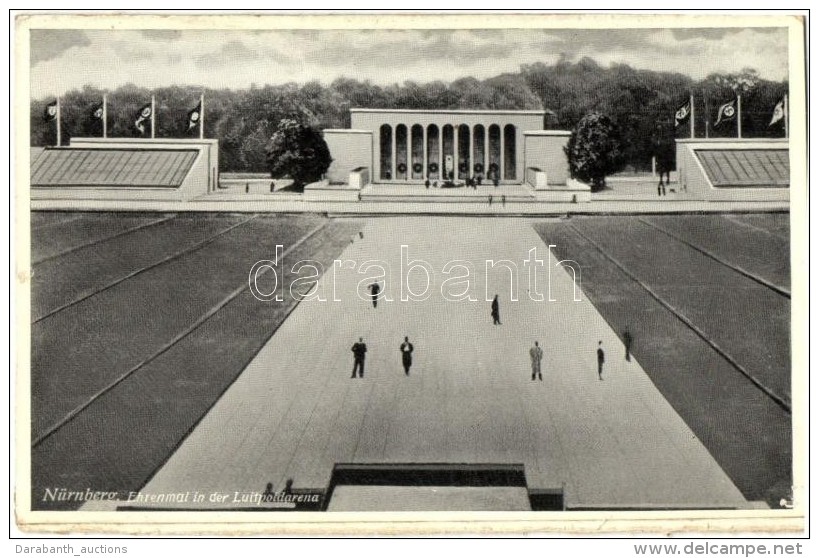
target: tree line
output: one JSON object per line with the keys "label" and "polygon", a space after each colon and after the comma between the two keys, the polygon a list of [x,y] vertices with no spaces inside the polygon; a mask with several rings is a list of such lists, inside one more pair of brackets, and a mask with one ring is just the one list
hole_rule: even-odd
{"label": "tree line", "polygon": [[[606,115],[617,129],[622,140],[624,163],[636,170],[648,170],[657,145],[662,138],[689,137],[689,123],[674,127],[674,112],[688,100],[690,92],[695,94],[694,112],[697,137],[705,137],[707,122],[709,137],[735,137],[735,121],[714,126],[718,106],[742,93],[742,137],[784,137],[782,122],[768,127],[774,107],[788,90],[788,81],[776,82],[761,79],[751,68],[735,74],[713,74],[698,82],[683,74],[634,69],[624,63],[603,67],[588,57],[575,62],[561,60],[554,64],[522,65],[519,71],[481,80],[469,77],[447,83],[440,81],[421,83],[411,81],[386,86],[340,77],[326,86],[316,81],[300,84],[252,86],[247,89],[211,89],[193,86],[172,86],[149,89],[130,84],[106,91],[88,86],[61,96],[61,119],[62,145],[66,145],[71,137],[102,136],[102,122],[91,114],[107,93],[107,137],[142,137],[134,125],[137,112],[155,97],[156,137],[198,137],[198,129],[189,129],[187,114],[198,102],[200,93],[205,95],[204,121],[205,137],[219,139],[221,171],[269,172],[266,149],[281,120],[289,119],[318,128],[347,128],[350,124],[349,108],[441,109],[547,109],[544,128],[573,130],[583,116],[593,112]],[[43,117],[44,109],[54,98],[41,98],[30,101],[31,146],[55,145],[57,127]]]}

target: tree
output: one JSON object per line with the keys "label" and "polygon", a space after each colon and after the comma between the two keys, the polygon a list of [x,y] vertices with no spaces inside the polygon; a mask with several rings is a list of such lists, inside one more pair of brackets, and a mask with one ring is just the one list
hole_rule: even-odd
{"label": "tree", "polygon": [[[254,85],[247,89],[212,89],[197,85],[175,85],[150,89],[129,83],[107,91],[88,86],[61,94],[61,130],[63,146],[73,137],[102,136],[102,121],[91,117],[92,111],[107,93],[107,137],[151,137],[149,124],[141,135],[135,127],[136,112],[155,96],[155,138],[196,138],[200,129],[188,127],[187,112],[197,104],[200,94],[205,94],[204,137],[219,140],[219,170],[246,173],[268,168],[266,148],[278,122],[289,118],[320,129],[350,127],[350,108],[465,109],[547,109],[549,116],[548,128],[573,130],[582,117],[591,112],[606,114],[619,130],[624,161],[638,170],[649,171],[656,146],[653,138],[658,120],[673,119],[674,112],[694,94],[695,136],[704,137],[707,123],[710,137],[731,137],[737,134],[736,125],[714,126],[716,108],[739,93],[742,97],[742,137],[785,137],[784,121],[769,125],[774,107],[788,91],[788,81],[768,82],[750,67],[735,73],[713,74],[699,81],[681,74],[636,69],[624,64],[601,65],[589,58],[574,61],[565,55],[553,64],[536,63],[522,66],[519,72],[506,73],[481,80],[469,77],[453,81],[413,82],[383,86],[341,77],[328,86],[315,81],[302,84]],[[31,146],[56,145],[56,122],[43,120],[43,110],[56,97],[50,96],[30,101]],[[690,126],[677,126],[677,137],[689,137]]]}
{"label": "tree", "polygon": [[599,113],[590,113],[582,118],[571,134],[568,144],[564,149],[568,159],[572,177],[591,183],[592,191],[598,191],[604,189],[606,175],[616,172],[622,168],[624,164],[622,145],[617,128],[607,116]]}
{"label": "tree", "polygon": [[293,179],[295,188],[301,187],[305,184],[319,180],[329,167],[332,160],[329,149],[320,132],[315,128],[304,125],[293,119],[287,119],[281,120],[276,131],[270,140],[266,148],[267,161],[272,178],[280,178],[289,177]]}

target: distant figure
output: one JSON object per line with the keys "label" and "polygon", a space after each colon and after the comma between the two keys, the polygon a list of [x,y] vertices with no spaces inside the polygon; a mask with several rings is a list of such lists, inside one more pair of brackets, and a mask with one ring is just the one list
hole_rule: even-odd
{"label": "distant figure", "polygon": [[534,346],[529,351],[531,360],[532,368],[532,379],[533,381],[538,377],[541,382],[542,380],[541,367],[541,363],[543,356],[543,351],[539,346],[536,340]]}
{"label": "distant figure", "polygon": [[506,196],[504,193],[501,198],[502,202],[502,206],[505,207],[506,200]]}
{"label": "distant figure", "polygon": [[430,182],[427,178],[427,180],[425,180],[425,188],[428,189],[430,188]]}
{"label": "distant figure", "polygon": [[388,169],[386,172],[385,170],[385,179],[389,180],[392,178],[390,169],[389,171]]}
{"label": "distant figure", "polygon": [[628,327],[627,326],[623,334],[623,340],[625,347],[625,360],[630,362],[631,347],[633,339]]}
{"label": "distant figure", "polygon": [[497,175],[496,174],[493,178],[493,183],[495,187],[498,187],[499,185],[499,179]]}
{"label": "distant figure", "polygon": [[482,183],[483,178],[481,174],[480,173],[477,177],[477,185],[481,185]]}
{"label": "distant figure", "polygon": [[273,502],[275,493],[273,488],[273,484],[268,482],[262,496],[262,502]]}
{"label": "distant figure", "polygon": [[288,478],[286,481],[283,491],[286,494],[292,494],[292,490],[293,480],[292,478]]}
{"label": "distant figure", "polygon": [[400,345],[400,350],[402,354],[402,363],[405,371],[405,375],[409,376],[410,368],[412,364],[412,353],[414,349],[413,345],[408,341],[408,337],[405,337],[404,342]]}
{"label": "distant figure", "polygon": [[[658,128],[654,140],[654,153],[656,164],[656,169],[659,175],[658,190],[658,196],[666,196],[666,187],[670,185],[670,173],[675,164],[676,154],[676,145],[671,133],[666,128]],[[663,178],[664,174],[666,179],[664,184]]]}
{"label": "distant figure", "polygon": [[437,180],[433,182],[433,186],[434,188],[438,188],[438,182]]}
{"label": "distant figure", "polygon": [[489,195],[488,198],[489,205],[491,206],[493,201],[493,196],[491,195]]}
{"label": "distant figure", "polygon": [[378,295],[380,294],[381,288],[378,282],[369,285],[373,306],[375,308],[377,308]]}
{"label": "distant figure", "polygon": [[493,325],[501,325],[499,307],[498,295],[496,294],[492,302],[491,307],[491,315],[493,319]]}
{"label": "distant figure", "polygon": [[598,372],[599,380],[603,381],[602,375],[603,365],[605,361],[605,354],[602,348],[602,341],[599,341],[598,345],[597,354],[598,368]]}
{"label": "distant figure", "polygon": [[[658,195],[667,196],[666,187],[670,185],[670,170],[672,163],[664,157],[657,157],[657,171],[659,175],[658,190]],[[663,177],[665,175],[666,179],[664,184]]]}
{"label": "distant figure", "polygon": [[359,231],[359,235],[360,239],[363,239],[364,237],[363,231]]}
{"label": "distant figure", "polygon": [[363,338],[359,338],[359,341],[352,346],[351,350],[354,355],[354,363],[353,372],[351,378],[356,378],[356,373],[358,370],[358,377],[363,379],[365,356],[367,349],[366,345],[363,341]]}

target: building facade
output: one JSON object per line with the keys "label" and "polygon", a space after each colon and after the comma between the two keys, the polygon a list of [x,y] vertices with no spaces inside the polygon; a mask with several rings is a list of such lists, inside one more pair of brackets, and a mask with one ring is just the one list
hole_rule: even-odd
{"label": "building facade", "polygon": [[[428,181],[459,181],[479,177],[488,181],[497,180],[501,183],[523,183],[528,166],[546,171],[551,183],[565,183],[568,173],[568,164],[562,149],[569,137],[569,132],[543,130],[547,110],[424,110],[376,109],[352,108],[351,113],[351,129],[323,131],[334,161],[327,175],[331,182],[345,182],[349,173],[354,169],[365,167],[370,169],[371,183],[416,183]],[[548,157],[540,157],[539,153],[549,153]]]}

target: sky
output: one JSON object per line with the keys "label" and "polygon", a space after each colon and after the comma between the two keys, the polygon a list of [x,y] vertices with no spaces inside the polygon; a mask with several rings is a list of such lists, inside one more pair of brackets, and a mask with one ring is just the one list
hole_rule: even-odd
{"label": "sky", "polygon": [[519,70],[521,65],[539,62],[551,64],[562,58],[574,61],[588,56],[603,66],[621,62],[636,68],[677,72],[699,79],[715,72],[736,72],[747,67],[756,69],[762,78],[780,82],[788,76],[788,37],[786,28],[668,28],[664,29],[503,29],[431,30],[262,30],[31,30],[31,94],[34,99],[57,95],[88,85],[110,90],[129,82],[149,88],[172,85],[197,85],[214,88],[245,88],[258,85],[317,80],[326,84],[341,76],[384,85],[406,82],[451,81],[468,75],[481,79]]}

